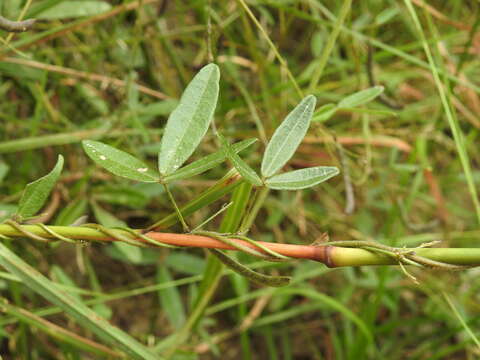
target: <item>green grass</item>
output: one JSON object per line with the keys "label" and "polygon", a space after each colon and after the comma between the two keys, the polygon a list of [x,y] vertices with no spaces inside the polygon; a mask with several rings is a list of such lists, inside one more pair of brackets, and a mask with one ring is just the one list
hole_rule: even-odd
{"label": "green grass", "polygon": [[[345,183],[341,175],[308,190],[258,192],[243,181],[231,182],[229,161],[193,178],[172,182],[169,188],[188,225],[195,228],[232,201],[233,205],[206,223],[204,230],[227,232],[248,228],[254,240],[304,244],[328,237],[332,240],[376,240],[388,246],[415,246],[442,239],[441,247],[478,247],[480,212],[476,189],[480,182],[479,149],[480,76],[476,32],[480,5],[473,2],[427,2],[437,11],[427,11],[416,1],[224,1],[145,1],[141,2],[111,1],[106,14],[93,11],[86,16],[44,20],[31,31],[16,35],[6,43],[8,33],[1,32],[0,101],[0,222],[15,212],[25,186],[51,171],[60,153],[65,159],[62,175],[47,205],[51,212],[41,219],[47,224],[66,226],[87,215],[86,222],[119,221],[133,228],[147,228],[153,224],[170,232],[183,232],[168,196],[160,184],[142,184],[112,176],[90,161],[81,148],[82,139],[99,140],[127,152],[154,168],[166,120],[189,81],[212,56],[221,71],[219,100],[213,125],[231,144],[254,137],[261,140],[238,154],[248,165],[259,172],[266,142],[285,116],[310,92],[317,96],[317,109],[370,86],[367,71],[367,48],[373,47],[373,72],[385,95],[404,106],[397,111],[376,100],[358,109],[341,109],[322,123],[313,123],[305,141],[285,167],[286,171],[315,166],[349,166],[355,201],[353,214],[345,214]],[[124,355],[128,358],[215,359],[473,359],[479,356],[478,276],[475,268],[460,273],[406,268],[419,282],[418,286],[399,267],[383,267],[330,269],[312,261],[266,262],[241,253],[235,259],[264,274],[292,276],[291,284],[283,289],[260,286],[226,269],[217,259],[199,249],[126,248],[98,243],[44,244],[26,238],[16,241],[2,240],[0,251],[0,301],[7,300],[0,323],[0,354],[6,359],[81,359]],[[45,0],[32,2],[12,1],[0,5],[0,14],[14,20],[24,11],[34,17],[60,1]],[[190,161],[197,160],[220,149],[211,127]],[[383,135],[411,145],[409,152],[367,141]],[[343,144],[343,162],[331,141],[333,135]],[[241,222],[242,216],[257,213],[256,218]],[[365,140],[360,144],[347,143],[351,137]]]}

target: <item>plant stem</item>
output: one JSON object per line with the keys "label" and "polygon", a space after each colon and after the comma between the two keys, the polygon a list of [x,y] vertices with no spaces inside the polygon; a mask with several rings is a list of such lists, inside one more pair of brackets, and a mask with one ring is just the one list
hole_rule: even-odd
{"label": "plant stem", "polygon": [[189,227],[186,222],[175,200],[166,183],[163,183],[164,188],[168,196],[170,201],[173,205],[176,213],[180,222],[181,222],[184,232],[188,232],[190,231]]}
{"label": "plant stem", "polygon": [[269,193],[270,189],[266,187],[262,187],[257,194],[255,198],[255,201],[252,207],[246,216],[245,216],[239,229],[239,233],[244,234],[248,233],[255,219],[265,200]]}
{"label": "plant stem", "polygon": [[0,29],[10,32],[24,32],[29,30],[32,28],[36,21],[35,19],[29,19],[22,21],[12,21],[0,16]]}
{"label": "plant stem", "polygon": [[[198,294],[195,300],[194,304],[186,322],[182,328],[173,335],[173,339],[164,354],[167,359],[172,355],[178,347],[187,340],[191,331],[197,324],[214,294],[218,286],[222,273],[223,265],[218,258],[211,254],[209,254],[206,268],[203,274],[203,278],[199,288]],[[245,184],[243,181],[241,187],[236,187],[231,200],[234,206],[230,206],[225,215],[220,226],[219,231],[225,233],[231,233],[237,230],[238,222],[234,219],[240,219],[243,215],[244,210],[247,204],[251,188],[251,184]],[[160,350],[162,343],[156,345],[156,350]],[[221,243],[221,241],[207,237],[202,238],[209,239]],[[199,236],[195,241],[201,240]]]}
{"label": "plant stem", "polygon": [[[232,191],[238,186],[244,182],[235,169],[232,169],[214,185],[202,193],[196,198],[188,203],[180,209],[181,213],[185,216],[188,216],[197,210],[210,204],[218,200],[226,194]],[[167,228],[175,224],[179,220],[176,211],[150,226],[147,230],[158,230]]]}
{"label": "plant stem", "polygon": [[[308,259],[321,262],[331,267],[382,265],[398,265],[399,261],[392,257],[376,252],[359,248],[347,247],[324,244],[320,245],[301,245],[264,242],[257,241],[257,243],[280,254],[291,258]],[[475,266],[480,266],[480,248],[397,248],[400,253],[412,253],[430,260],[456,265]],[[165,244],[188,247],[211,248],[229,250],[235,250],[235,248],[211,237],[197,235],[155,232],[151,231],[143,235]],[[118,240],[94,228],[77,226],[48,226],[53,232],[71,239],[87,241],[112,242]],[[11,225],[0,224],[0,235],[15,238],[29,237]],[[37,225],[21,225],[25,231],[47,239],[55,239],[55,236]],[[132,241],[137,241],[143,245],[154,246],[142,238],[134,238],[131,233],[124,230],[114,229],[109,229],[109,233],[117,234],[124,237],[130,237]],[[259,248],[245,241],[233,238],[229,241],[260,251]],[[351,241],[352,246],[359,245]]]}

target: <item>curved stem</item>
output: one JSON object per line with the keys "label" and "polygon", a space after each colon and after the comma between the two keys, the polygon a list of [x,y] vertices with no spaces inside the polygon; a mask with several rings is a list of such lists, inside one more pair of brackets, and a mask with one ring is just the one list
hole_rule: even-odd
{"label": "curved stem", "polygon": [[34,19],[29,19],[21,21],[12,21],[0,16],[0,29],[10,32],[24,32],[30,30],[36,22],[36,20]]}
{"label": "curved stem", "polygon": [[[321,262],[330,267],[382,265],[398,265],[402,256],[422,265],[451,270],[458,269],[458,267],[453,268],[448,265],[475,266],[480,266],[480,248],[394,248],[378,243],[370,241],[343,241],[327,243],[320,245],[306,245],[284,244],[259,241],[255,243],[279,254],[290,258],[307,259]],[[107,242],[120,241],[103,232],[90,227],[80,226],[48,226],[50,232],[38,225],[18,225],[23,229],[7,224],[0,224],[0,237],[5,236],[13,238],[29,238],[31,233],[41,238],[63,240],[54,235],[59,234],[63,237],[80,241],[92,241]],[[233,246],[212,237],[188,234],[164,233],[152,231],[142,234],[147,237],[164,244],[186,247],[208,248],[228,250],[239,250]],[[142,236],[136,237],[129,231],[114,229],[109,229],[116,235],[128,238],[130,244],[137,242],[141,245],[156,246],[151,242],[145,240]],[[262,252],[268,256],[268,252],[264,251],[260,247],[240,239],[230,238],[229,241],[241,246]],[[397,254],[393,256],[378,252],[377,249]],[[358,247],[368,247],[370,250]]]}

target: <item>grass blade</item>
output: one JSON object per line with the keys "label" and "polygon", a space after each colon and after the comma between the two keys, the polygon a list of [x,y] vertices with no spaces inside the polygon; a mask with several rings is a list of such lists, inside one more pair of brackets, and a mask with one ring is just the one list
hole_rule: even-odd
{"label": "grass blade", "polygon": [[360,318],[353,312],[344,305],[335,299],[327,295],[318,292],[312,289],[304,288],[292,288],[290,287],[277,290],[279,294],[290,294],[301,295],[314,300],[321,302],[335,310],[339,312],[346,318],[350,320],[355,323],[361,332],[363,333],[370,343],[374,343],[374,339],[372,334],[365,322]]}
{"label": "grass blade", "polygon": [[108,356],[116,358],[124,358],[123,354],[117,352],[103,345],[97,343],[91,340],[78,335],[36,315],[25,309],[17,307],[8,303],[7,299],[0,299],[0,308],[8,314],[29,325],[37,328],[43,332],[56,339],[60,342],[69,344],[80,350],[90,352],[103,357]]}
{"label": "grass blade", "polygon": [[[172,287],[164,289],[158,291],[159,300],[164,313],[172,327],[176,330],[180,329],[184,324],[186,319],[184,306],[183,305],[181,295],[177,287]],[[173,282],[172,276],[168,268],[163,264],[158,266],[156,278],[157,278],[157,284]]]}
{"label": "grass blade", "polygon": [[480,349],[480,342],[476,335],[473,332],[463,317],[460,313],[448,294],[446,292],[442,292],[443,295],[446,301],[465,330],[479,349]]}
{"label": "grass blade", "polygon": [[[421,38],[425,53],[427,57],[429,66],[439,93],[440,97],[449,126],[454,138],[456,146],[467,182],[468,186],[475,209],[476,210],[477,220],[480,224],[480,203],[474,181],[469,159],[464,140],[464,136],[460,127],[454,111],[451,107],[448,95],[440,78],[440,72],[434,59],[423,30],[417,15],[410,0],[405,0],[406,5],[414,22],[416,28]],[[442,73],[446,73],[444,68]]]}
{"label": "grass blade", "polygon": [[152,352],[129,335],[117,328],[113,326],[103,318],[99,317],[96,313],[74,297],[62,290],[53,282],[26,263],[20,258],[6,247],[3,243],[0,243],[0,265],[6,269],[12,274],[20,278],[25,285],[52,303],[61,308],[81,325],[94,333],[103,340],[114,345],[124,352],[128,354],[134,359],[159,359]]}

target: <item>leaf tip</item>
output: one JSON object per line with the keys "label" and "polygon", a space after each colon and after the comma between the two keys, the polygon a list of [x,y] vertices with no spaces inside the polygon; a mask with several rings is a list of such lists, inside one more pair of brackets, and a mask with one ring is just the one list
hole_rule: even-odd
{"label": "leaf tip", "polygon": [[199,73],[208,72],[212,72],[218,79],[220,76],[220,70],[217,64],[213,63],[209,63],[203,67],[202,68],[199,72]]}
{"label": "leaf tip", "polygon": [[315,95],[311,94],[307,95],[305,98],[305,100],[317,102],[315,101],[317,100]]}

